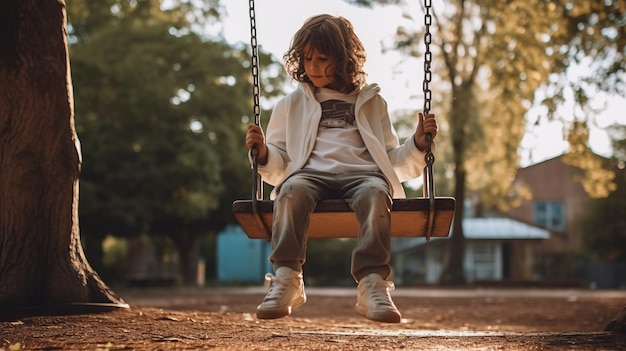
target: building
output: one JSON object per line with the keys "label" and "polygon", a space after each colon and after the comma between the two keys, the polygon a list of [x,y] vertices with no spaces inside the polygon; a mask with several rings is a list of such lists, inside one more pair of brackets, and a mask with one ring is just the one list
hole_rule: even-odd
{"label": "building", "polygon": [[[587,210],[590,200],[581,183],[574,179],[581,170],[564,162],[564,155],[556,157],[518,170],[513,188],[525,187],[532,195],[531,199],[521,201],[521,205],[504,213],[492,214],[487,217],[473,217],[472,204],[469,200],[465,203],[467,216],[462,220],[466,241],[464,264],[465,275],[469,282],[484,281],[547,282],[575,283],[589,280],[589,276],[581,276],[581,269],[585,270],[577,260],[581,251],[583,233],[578,222]],[[447,260],[447,239],[427,241],[422,238],[396,239],[392,243],[396,281],[406,284],[436,284]]]}
{"label": "building", "polygon": [[[524,186],[531,190],[532,198],[522,202],[521,206],[509,210],[505,215],[517,220],[533,223],[551,231],[551,237],[542,243],[534,253],[536,264],[534,270],[536,276],[543,280],[558,281],[578,281],[591,287],[604,288],[626,288],[626,264],[587,261],[584,255],[583,228],[580,221],[587,214],[592,200],[576,177],[585,176],[580,169],[567,163],[567,155],[562,155],[519,170],[516,177],[516,186]],[[599,156],[602,162],[607,161]],[[614,243],[619,246],[624,243]]]}
{"label": "building", "polygon": [[522,201],[520,206],[509,210],[505,214],[511,218],[522,221],[535,224],[551,231],[552,235],[535,252],[537,264],[535,269],[538,276],[545,279],[557,280],[574,278],[575,258],[581,251],[582,243],[582,233],[581,226],[577,222],[586,212],[589,206],[590,198],[580,182],[574,180],[575,176],[582,171],[564,162],[565,154],[518,170],[515,181],[517,187],[527,187],[532,195],[531,199]]}
{"label": "building", "polygon": [[[489,281],[514,280],[524,280],[532,278],[534,257],[532,253],[540,247],[541,242],[550,238],[550,231],[541,228],[507,218],[464,218],[463,225],[466,242],[464,261],[464,269],[466,278],[469,283]],[[393,262],[395,273],[394,280],[399,284],[437,284],[448,256],[447,238],[433,238],[429,243],[422,237],[415,238],[396,238],[392,240]]]}

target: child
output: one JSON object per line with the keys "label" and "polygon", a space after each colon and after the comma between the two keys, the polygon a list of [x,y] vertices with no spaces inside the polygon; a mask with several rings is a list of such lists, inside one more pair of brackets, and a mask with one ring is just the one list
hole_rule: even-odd
{"label": "child", "polygon": [[344,198],[354,211],[359,224],[358,242],[352,253],[351,273],[358,284],[356,312],[369,319],[397,324],[402,318],[390,295],[395,285],[386,279],[390,276],[390,211],[393,197],[406,197],[400,182],[419,176],[424,168],[425,133],[430,133],[434,139],[438,131],[434,115],[420,115],[416,133],[401,146],[389,117],[385,100],[379,94],[380,89],[376,84],[365,84],[366,74],[363,69],[366,53],[350,22],[344,18],[324,14],[309,18],[294,36],[289,50],[284,55],[286,71],[300,84],[297,90],[284,97],[276,104],[268,125],[266,139],[259,125],[250,125],[245,139],[248,149],[257,148],[258,171],[266,182],[275,186],[271,196],[274,200],[274,214],[272,228],[272,252],[269,258],[276,273],[265,275],[271,283],[269,292],[257,309],[257,317],[261,319],[282,318],[306,302],[301,265],[305,263],[309,215],[320,198]]}

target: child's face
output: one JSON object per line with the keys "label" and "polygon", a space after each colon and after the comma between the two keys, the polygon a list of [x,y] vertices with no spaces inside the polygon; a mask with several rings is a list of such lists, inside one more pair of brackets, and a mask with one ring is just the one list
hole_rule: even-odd
{"label": "child's face", "polygon": [[304,68],[306,74],[313,84],[315,86],[319,88],[322,87],[327,87],[332,88],[332,84],[334,81],[333,74],[334,76],[334,61],[329,56],[321,54],[317,49],[311,50],[308,44],[304,49]]}

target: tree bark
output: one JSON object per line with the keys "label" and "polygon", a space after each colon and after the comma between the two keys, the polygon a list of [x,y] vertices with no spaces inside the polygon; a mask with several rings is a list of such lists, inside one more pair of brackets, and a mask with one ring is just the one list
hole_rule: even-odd
{"label": "tree bark", "polygon": [[74,126],[73,101],[67,42],[65,0],[1,0],[0,8],[0,110],[0,311],[39,307],[93,305],[128,307],[100,278],[87,262],[81,245],[78,221],[78,185],[81,161],[80,147]]}
{"label": "tree bark", "polygon": [[441,285],[456,286],[462,286],[467,284],[467,280],[465,276],[464,268],[465,246],[465,239],[462,225],[464,214],[464,208],[463,204],[465,191],[465,172],[462,164],[458,164],[455,168],[455,197],[457,200],[456,205],[455,216],[453,220],[453,233],[448,243],[448,252],[447,263],[442,274],[440,281]]}
{"label": "tree bark", "polygon": [[[448,243],[448,255],[446,265],[443,271],[439,282],[444,285],[457,286],[462,286],[467,284],[467,280],[464,269],[465,246],[465,238],[462,223],[463,223],[465,207],[464,207],[466,187],[466,177],[465,160],[468,138],[465,126],[469,117],[472,104],[473,95],[472,84],[471,80],[465,83],[460,87],[454,86],[454,78],[451,78],[451,82],[454,87],[453,92],[454,98],[451,103],[451,123],[452,128],[451,132],[454,162],[454,177],[455,183],[454,196],[456,200],[456,206],[455,215],[453,221],[453,233]],[[448,72],[453,72],[451,68]],[[455,77],[452,73],[450,77]]]}

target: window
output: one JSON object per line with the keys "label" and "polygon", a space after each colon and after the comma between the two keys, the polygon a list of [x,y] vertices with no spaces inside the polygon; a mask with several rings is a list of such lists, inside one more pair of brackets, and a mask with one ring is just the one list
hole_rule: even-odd
{"label": "window", "polygon": [[496,249],[493,243],[478,243],[473,247],[474,275],[475,279],[480,280],[488,280],[497,279],[496,274]]}
{"label": "window", "polygon": [[562,231],[565,230],[565,206],[562,202],[555,201],[551,202],[534,202],[534,223],[542,227],[552,230]]}

